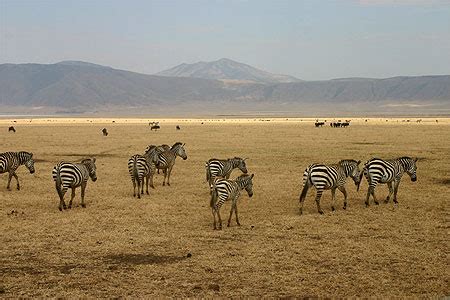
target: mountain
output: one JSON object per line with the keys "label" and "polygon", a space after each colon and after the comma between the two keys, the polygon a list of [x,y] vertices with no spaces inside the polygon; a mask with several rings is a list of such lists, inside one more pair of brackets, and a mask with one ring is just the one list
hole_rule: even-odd
{"label": "mountain", "polygon": [[223,58],[216,61],[208,62],[199,62],[192,64],[188,64],[184,63],[167,70],[154,74],[159,76],[182,77],[190,77],[208,79],[224,80],[241,81],[266,84],[271,83],[296,82],[301,81],[293,76],[274,74],[254,68],[254,67],[225,58]]}
{"label": "mountain", "polygon": [[238,84],[217,80],[187,77],[172,77],[141,74],[83,62],[62,62],[54,64],[0,64],[0,114],[21,112],[35,114],[101,112],[167,114],[241,113],[246,112],[282,111],[290,113],[301,112],[305,114],[332,113],[342,112],[361,113],[387,112],[392,113],[421,113],[425,114],[448,113],[450,109],[450,75],[433,76],[396,77],[383,79],[351,78],[322,81],[306,81],[282,83],[242,83]]}

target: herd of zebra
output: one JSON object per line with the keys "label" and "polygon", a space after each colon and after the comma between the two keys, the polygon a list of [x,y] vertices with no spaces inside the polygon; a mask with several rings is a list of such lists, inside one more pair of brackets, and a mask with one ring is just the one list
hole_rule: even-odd
{"label": "herd of zebra", "polygon": [[[384,160],[377,158],[373,158],[366,162],[361,171],[360,167],[361,161],[351,160],[342,160],[333,165],[311,164],[305,170],[303,176],[303,186],[300,196],[300,214],[302,214],[304,201],[309,188],[314,186],[317,191],[315,199],[319,213],[324,214],[319,203],[324,190],[331,190],[332,196],[332,210],[336,210],[335,192],[338,188],[344,196],[344,210],[347,206],[347,195],[345,184],[348,177],[352,178],[359,191],[363,175],[367,180],[369,185],[365,201],[366,206],[369,206],[369,200],[371,195],[374,203],[379,204],[375,194],[375,188],[378,183],[387,183],[389,190],[389,194],[384,202],[388,203],[391,199],[397,204],[397,194],[400,181],[404,173],[408,174],[413,182],[417,180],[416,169],[417,158],[401,157],[396,159]],[[254,174],[249,175],[245,160],[239,157],[225,159],[211,159],[206,162],[206,179],[209,185],[210,197],[210,205],[214,219],[213,224],[213,229],[222,229],[220,210],[225,201],[231,201],[231,208],[227,226],[230,226],[232,215],[235,214],[236,222],[240,226],[237,209],[237,201],[241,191],[245,189],[249,197],[253,197],[253,182]],[[139,197],[143,194],[145,181],[147,195],[149,183],[153,189],[153,176],[157,170],[163,170],[164,176],[163,185],[170,185],[170,175],[177,156],[187,159],[185,144],[178,142],[171,147],[167,145],[149,145],[143,155],[137,154],[132,156],[128,161],[128,168],[133,185],[133,195]],[[86,207],[84,200],[85,189],[89,178],[93,181],[97,181],[95,158],[87,158],[78,163],[60,162],[52,169],[52,176],[60,199],[59,210],[71,208],[77,186],[81,188],[81,206]],[[0,173],[9,173],[7,187],[9,191],[12,177],[16,179],[18,191],[20,186],[16,171],[20,165],[25,165],[32,175],[35,172],[33,154],[28,151],[0,153]],[[64,200],[64,195],[70,187],[73,191],[67,208]],[[233,180],[229,179],[233,169],[239,169],[243,174]]]}

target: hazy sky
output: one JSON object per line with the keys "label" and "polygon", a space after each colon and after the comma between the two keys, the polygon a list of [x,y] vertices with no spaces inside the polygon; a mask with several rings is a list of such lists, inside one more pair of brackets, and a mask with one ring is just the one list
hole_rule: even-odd
{"label": "hazy sky", "polygon": [[450,0],[335,0],[285,1],[281,0],[265,1],[261,0],[149,1],[76,0],[72,1],[12,0],[0,0],[0,63],[52,63],[64,60],[82,60],[138,72],[151,74],[184,62],[210,61],[225,57],[252,65],[270,72],[293,75],[304,80],[317,80],[344,77],[386,77],[403,75],[450,74]]}

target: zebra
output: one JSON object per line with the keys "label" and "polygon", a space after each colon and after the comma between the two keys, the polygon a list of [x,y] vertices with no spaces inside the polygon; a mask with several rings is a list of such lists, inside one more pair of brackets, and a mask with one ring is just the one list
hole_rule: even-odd
{"label": "zebra", "polygon": [[417,178],[416,172],[417,168],[416,163],[419,158],[401,157],[400,158],[388,160],[384,160],[377,158],[373,158],[368,161],[363,168],[363,173],[360,177],[364,174],[368,182],[369,186],[365,202],[366,207],[368,207],[370,195],[372,195],[375,204],[378,205],[374,190],[378,183],[387,183],[389,190],[389,194],[384,202],[387,204],[392,197],[394,204],[398,204],[397,197],[398,187],[402,177],[405,172],[411,177],[411,181],[415,182]]}
{"label": "zebra", "polygon": [[358,187],[361,180],[359,166],[362,161],[350,160],[342,160],[335,164],[331,165],[315,164],[309,165],[305,170],[303,176],[303,188],[300,197],[300,214],[303,214],[303,206],[308,190],[312,185],[316,188],[317,192],[315,200],[317,205],[318,213],[323,214],[320,204],[320,200],[323,192],[325,190],[331,189],[332,197],[332,211],[334,211],[336,206],[335,193],[337,187],[344,195],[344,204],[343,209],[345,210],[347,206],[347,193],[345,187],[346,179],[350,176]]}
{"label": "zebra", "polygon": [[[163,145],[156,146],[156,149],[159,153],[161,153],[165,151],[170,150],[171,147],[170,146],[166,144],[161,144]],[[154,145],[150,145],[146,148],[145,152],[150,151],[148,150],[152,147],[155,147]],[[159,169],[157,169],[157,174],[160,174]]]}
{"label": "zebra", "polygon": [[157,165],[156,164],[157,169],[159,169],[163,170],[164,175],[163,186],[165,185],[166,179],[167,177],[167,185],[170,186],[170,177],[173,166],[174,166],[176,157],[179,156],[183,158],[183,160],[187,160],[187,155],[185,150],[184,148],[184,144],[180,142],[176,142],[170,149],[163,152],[159,154],[159,161]]}
{"label": "zebra", "polygon": [[230,225],[233,212],[235,212],[236,222],[240,227],[237,209],[237,200],[240,195],[240,191],[244,189],[247,191],[249,197],[253,197],[253,184],[252,180],[255,174],[247,175],[249,174],[242,174],[234,180],[232,180],[221,178],[216,178],[213,182],[213,186],[211,195],[210,206],[212,210],[213,218],[214,218],[213,225],[214,230],[217,230],[216,221],[216,214],[218,218],[218,228],[220,231],[222,228],[222,221],[220,215],[220,209],[224,202],[228,200],[232,200],[232,204],[228,221],[228,228]]}
{"label": "zebra", "polygon": [[35,173],[34,162],[33,158],[33,153],[22,151],[18,152],[10,152],[0,153],[0,174],[8,172],[9,173],[7,187],[8,190],[11,190],[10,185],[12,177],[16,178],[17,184],[17,190],[20,190],[20,186],[18,178],[16,171],[20,165],[25,165],[31,174]]}
{"label": "zebra", "polygon": [[243,159],[239,157],[233,157],[235,158],[224,159],[226,160],[218,159],[213,158],[207,161],[205,165],[206,171],[206,179],[211,187],[213,181],[215,177],[223,177],[228,180],[234,168],[238,168],[245,174],[247,174],[247,170],[245,161],[247,158]]}
{"label": "zebra", "polygon": [[52,177],[55,182],[56,189],[60,199],[59,210],[61,211],[67,208],[64,200],[64,196],[68,189],[72,189],[71,197],[68,208],[71,209],[73,200],[75,196],[75,189],[81,186],[81,205],[84,209],[86,206],[84,200],[85,191],[89,177],[94,183],[97,179],[95,162],[96,162],[95,157],[83,159],[80,163],[63,162],[63,161],[54,166],[52,173]]}
{"label": "zebra", "polygon": [[150,181],[150,186],[154,188],[153,180],[153,176],[155,172],[156,165],[159,161],[159,153],[155,145],[149,145],[145,151],[144,155],[137,154],[132,156],[128,161],[128,169],[133,185],[133,197],[137,196],[136,195],[136,183],[137,185],[137,195],[140,200],[140,194],[143,194],[144,182],[146,183],[146,194],[149,194],[148,187]]}

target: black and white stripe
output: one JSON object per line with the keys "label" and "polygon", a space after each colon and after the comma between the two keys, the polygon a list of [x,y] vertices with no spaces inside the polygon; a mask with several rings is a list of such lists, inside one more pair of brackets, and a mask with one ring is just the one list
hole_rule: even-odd
{"label": "black and white stripe", "polygon": [[346,209],[347,205],[347,193],[345,187],[347,177],[351,176],[357,186],[360,181],[360,174],[359,165],[362,161],[350,160],[342,160],[337,164],[332,165],[316,164],[312,164],[307,167],[303,175],[303,189],[300,196],[300,212],[302,215],[304,202],[308,189],[312,186],[316,187],[317,192],[315,200],[317,205],[318,212],[323,215],[323,212],[320,206],[320,201],[323,191],[326,190],[331,189],[332,195],[332,210],[334,211],[336,206],[335,199],[335,191],[337,187],[344,195],[344,205],[343,209]]}
{"label": "black and white stripe", "polygon": [[25,151],[19,152],[10,152],[0,153],[0,174],[8,172],[9,174],[8,178],[7,189],[10,190],[10,183],[13,176],[17,182],[17,190],[20,190],[20,186],[18,178],[16,171],[20,165],[25,165],[32,175],[35,171],[34,166],[33,154]]}
{"label": "black and white stripe", "polygon": [[222,221],[220,215],[220,208],[226,200],[232,200],[232,204],[228,221],[228,226],[230,226],[231,218],[234,210],[236,219],[236,222],[239,226],[240,224],[238,217],[237,208],[237,199],[239,198],[241,190],[245,189],[250,197],[254,196],[253,195],[253,184],[252,180],[255,174],[248,175],[244,174],[233,180],[225,179],[221,178],[217,178],[213,181],[213,185],[211,195],[210,205],[214,219],[213,228],[217,230],[216,221],[216,214],[218,218],[218,229],[222,229]]}
{"label": "black and white stripe", "polygon": [[187,155],[185,150],[184,148],[184,144],[180,142],[176,142],[170,149],[163,152],[159,154],[159,161],[157,165],[156,164],[157,169],[159,169],[163,170],[164,176],[163,185],[165,185],[166,179],[167,177],[167,185],[170,186],[170,178],[171,172],[175,163],[175,160],[177,156],[183,157],[183,161],[187,159]]}
{"label": "black and white stripe", "polygon": [[369,185],[365,202],[366,206],[369,206],[369,199],[371,194],[375,204],[378,204],[374,190],[378,183],[387,183],[389,190],[389,194],[384,202],[387,204],[393,195],[393,202],[398,204],[397,197],[398,187],[401,179],[404,173],[408,174],[413,182],[417,180],[416,172],[417,168],[416,164],[417,158],[414,159],[409,157],[401,157],[396,159],[384,160],[378,158],[374,158],[368,161],[364,166],[363,171]]}
{"label": "black and white stripe", "polygon": [[59,210],[66,209],[66,205],[64,201],[64,196],[68,189],[71,188],[72,192],[70,201],[68,207],[70,209],[72,205],[73,198],[75,197],[75,189],[81,186],[81,207],[86,207],[84,200],[85,191],[89,177],[95,182],[97,180],[96,171],[95,158],[88,158],[83,160],[79,163],[60,162],[53,168],[52,175],[60,199]]}
{"label": "black and white stripe", "polygon": [[133,197],[137,196],[136,195],[136,185],[137,187],[137,195],[139,199],[141,194],[143,194],[144,184],[145,182],[146,188],[146,193],[149,194],[148,188],[149,184],[154,189],[153,178],[156,169],[156,165],[159,161],[159,155],[160,153],[157,146],[153,145],[149,145],[146,149],[144,155],[137,154],[132,156],[128,161],[128,169],[133,185]]}
{"label": "black and white stripe", "polygon": [[206,173],[206,178],[211,188],[212,183],[216,177],[222,177],[228,179],[234,169],[238,168],[245,174],[247,174],[247,170],[245,160],[239,157],[233,157],[235,158],[223,159],[211,159],[207,161],[205,165]]}

